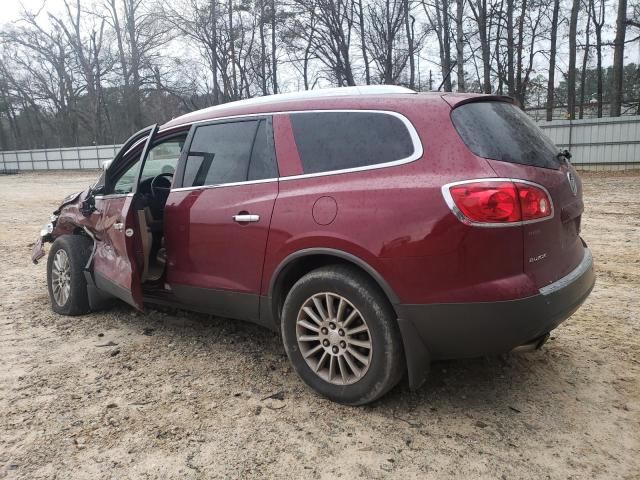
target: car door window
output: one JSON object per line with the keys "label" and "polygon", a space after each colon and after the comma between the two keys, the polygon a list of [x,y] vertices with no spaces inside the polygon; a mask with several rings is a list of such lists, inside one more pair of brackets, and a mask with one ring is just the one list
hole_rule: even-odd
{"label": "car door window", "polygon": [[185,187],[209,185],[215,185],[276,177],[275,157],[267,137],[266,121],[262,120],[251,120],[207,125],[196,127],[190,147],[186,162],[183,183]]}
{"label": "car door window", "polygon": [[185,139],[186,135],[175,139],[171,139],[153,146],[149,151],[143,170],[141,177],[141,181],[151,178],[161,174],[174,174],[176,167]]}
{"label": "car door window", "polygon": [[138,174],[140,167],[141,163],[140,152],[136,153],[137,159],[133,164],[122,173],[119,179],[115,182],[113,191],[109,193],[117,194],[127,194],[133,192],[134,186],[137,180]]}

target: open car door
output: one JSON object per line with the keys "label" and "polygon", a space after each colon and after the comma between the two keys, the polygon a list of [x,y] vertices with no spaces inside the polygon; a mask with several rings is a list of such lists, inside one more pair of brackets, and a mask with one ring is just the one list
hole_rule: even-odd
{"label": "open car door", "polygon": [[142,245],[136,217],[136,206],[138,202],[140,177],[151,144],[158,129],[157,124],[139,131],[125,143],[105,173],[103,191],[95,196],[95,209],[101,214],[95,229],[95,250],[93,258],[93,272],[95,285],[101,290],[123,300],[139,310],[143,310],[141,279],[142,261]]}

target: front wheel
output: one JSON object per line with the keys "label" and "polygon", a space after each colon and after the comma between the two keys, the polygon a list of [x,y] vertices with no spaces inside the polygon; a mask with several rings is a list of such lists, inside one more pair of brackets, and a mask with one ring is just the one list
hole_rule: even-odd
{"label": "front wheel", "polygon": [[84,314],[90,311],[86,280],[84,276],[84,268],[91,253],[91,242],[88,238],[77,235],[63,235],[55,240],[50,250],[47,265],[47,280],[52,309],[57,313],[71,316]]}
{"label": "front wheel", "polygon": [[403,374],[402,345],[393,309],[377,284],[361,271],[353,267],[344,265],[333,265],[315,270],[302,277],[291,289],[284,303],[281,322],[284,346],[290,360],[298,375],[313,389],[332,400],[343,404],[360,405],[374,401],[395,386]]}

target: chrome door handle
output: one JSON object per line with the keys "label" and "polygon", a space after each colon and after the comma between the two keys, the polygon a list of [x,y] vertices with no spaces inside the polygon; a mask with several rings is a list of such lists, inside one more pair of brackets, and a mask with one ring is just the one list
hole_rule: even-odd
{"label": "chrome door handle", "polygon": [[124,228],[124,223],[120,222],[118,222],[113,224],[113,228],[118,231],[122,231]]}
{"label": "chrome door handle", "polygon": [[259,215],[249,214],[240,214],[232,216],[233,220],[239,223],[258,222],[260,218],[260,216]]}

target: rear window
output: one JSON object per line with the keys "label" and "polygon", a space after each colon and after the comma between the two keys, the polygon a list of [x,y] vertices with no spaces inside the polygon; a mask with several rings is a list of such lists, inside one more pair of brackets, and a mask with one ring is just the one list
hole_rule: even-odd
{"label": "rear window", "polygon": [[560,164],[557,157],[558,149],[553,143],[535,124],[524,112],[512,104],[504,102],[473,102],[461,106],[454,109],[451,114],[452,121],[460,136],[466,145],[475,155],[486,158],[513,163],[540,167],[558,169]]}
{"label": "rear window", "polygon": [[305,174],[371,166],[406,159],[414,153],[413,141],[405,123],[399,118],[390,114],[374,112],[304,112],[290,115],[295,140]]}

